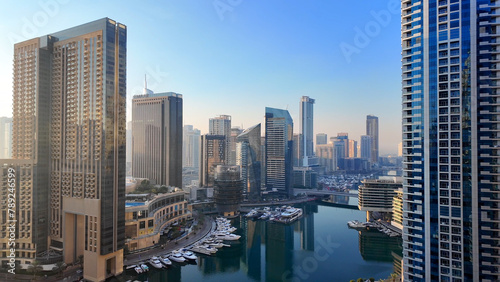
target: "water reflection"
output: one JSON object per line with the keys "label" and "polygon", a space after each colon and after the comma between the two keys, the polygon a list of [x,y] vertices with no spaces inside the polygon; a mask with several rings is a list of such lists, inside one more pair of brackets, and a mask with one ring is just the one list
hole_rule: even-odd
{"label": "water reflection", "polygon": [[[342,280],[346,277],[367,275],[367,277],[378,276],[382,278],[388,277],[390,271],[400,273],[401,265],[402,242],[400,237],[389,237],[377,231],[356,231],[347,228],[346,222],[354,216],[363,218],[363,212],[329,207],[321,207],[321,214],[318,214],[318,204],[310,203],[298,207],[303,208],[303,216],[297,221],[290,225],[286,225],[262,221],[257,221],[240,218],[232,220],[232,225],[239,229],[234,233],[241,235],[240,240],[224,243],[231,244],[230,248],[223,247],[213,256],[198,255],[197,265],[187,265],[181,266],[176,264],[169,269],[160,271],[154,270],[143,276],[129,277],[123,281],[130,279],[157,281],[224,281],[281,281],[294,278],[301,280],[315,280],[322,281],[332,275]],[[324,243],[331,236],[332,241],[339,245],[330,253],[326,252]],[[317,251],[322,255],[328,255],[328,260],[314,260]],[[355,250],[359,248],[359,255]],[[390,265],[395,266],[392,271]]]}

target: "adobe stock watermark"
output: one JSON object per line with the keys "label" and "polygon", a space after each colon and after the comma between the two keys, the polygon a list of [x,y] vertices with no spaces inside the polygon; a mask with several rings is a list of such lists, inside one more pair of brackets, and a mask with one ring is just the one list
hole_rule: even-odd
{"label": "adobe stock watermark", "polygon": [[225,20],[225,14],[229,12],[233,12],[234,8],[240,5],[243,1],[244,0],[214,0],[212,3],[215,10],[221,21]]}
{"label": "adobe stock watermark", "polygon": [[7,213],[8,219],[7,221],[8,225],[7,229],[8,235],[8,242],[7,244],[9,248],[6,257],[9,259],[7,265],[9,268],[7,271],[12,274],[15,274],[15,270],[16,252],[15,248],[16,246],[16,222],[17,224],[16,215],[16,187],[15,189],[16,181],[15,168],[8,168],[8,181],[7,208],[8,206]]}
{"label": "adobe stock watermark", "polygon": [[61,5],[67,4],[71,0],[41,0],[37,2],[40,9],[35,12],[29,17],[21,17],[22,23],[20,31],[17,33],[11,32],[7,35],[9,40],[12,45],[19,42],[35,37],[40,36],[40,29],[44,27],[48,24],[50,19],[55,17],[59,14]]}
{"label": "adobe stock watermark", "polygon": [[314,251],[313,255],[311,255],[302,260],[300,264],[294,264],[292,268],[294,272],[288,270],[283,273],[281,277],[282,281],[289,281],[294,282],[305,281],[310,278],[310,274],[314,272],[318,269],[319,263],[327,260],[335,252],[333,251],[341,245],[341,244],[332,242],[332,238],[329,234],[324,241],[323,238],[317,238],[316,241],[318,243],[318,247]]}
{"label": "adobe stock watermark", "polygon": [[394,16],[399,15],[401,2],[398,0],[390,0],[387,4],[387,8],[379,11],[369,11],[372,19],[365,24],[363,28],[356,26],[354,28],[354,36],[351,44],[344,41],[340,43],[339,47],[347,63],[351,63],[353,54],[358,54],[372,42],[370,41],[381,33],[382,29],[388,26]]}

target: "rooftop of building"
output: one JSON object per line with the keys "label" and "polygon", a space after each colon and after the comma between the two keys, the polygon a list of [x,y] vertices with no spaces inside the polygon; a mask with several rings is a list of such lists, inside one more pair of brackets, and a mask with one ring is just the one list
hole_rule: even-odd
{"label": "rooftop of building", "polygon": [[134,95],[133,98],[134,99],[138,99],[155,98],[174,97],[178,98],[182,98],[182,94],[177,93],[173,92],[164,92],[160,93],[151,93],[138,95]]}

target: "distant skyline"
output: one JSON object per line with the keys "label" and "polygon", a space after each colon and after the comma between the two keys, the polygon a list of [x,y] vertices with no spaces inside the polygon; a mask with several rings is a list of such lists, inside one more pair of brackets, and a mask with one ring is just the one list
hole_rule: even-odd
{"label": "distant skyline", "polygon": [[128,34],[127,59],[127,120],[131,119],[131,100],[133,95],[141,94],[146,73],[149,89],[158,92],[176,92],[184,95],[184,124],[192,125],[204,134],[208,132],[209,118],[224,114],[232,116],[232,125],[247,128],[264,121],[265,107],[288,109],[294,121],[294,133],[298,133],[300,96],[310,96],[316,100],[314,112],[314,134],[326,132],[330,138],[340,132],[348,132],[351,139],[360,140],[360,136],[365,134],[365,117],[371,114],[379,117],[380,153],[396,153],[401,137],[401,105],[400,2],[395,0],[354,2],[335,1],[314,3],[303,1],[233,1],[221,0],[192,3],[179,1],[154,2],[116,1],[100,2],[96,1],[44,0],[33,2],[23,2],[7,0],[2,3],[0,31],[7,38],[0,42],[0,92],[4,102],[0,104],[0,116],[12,117],[12,76],[13,44],[29,39],[105,17],[111,18],[127,25]]}

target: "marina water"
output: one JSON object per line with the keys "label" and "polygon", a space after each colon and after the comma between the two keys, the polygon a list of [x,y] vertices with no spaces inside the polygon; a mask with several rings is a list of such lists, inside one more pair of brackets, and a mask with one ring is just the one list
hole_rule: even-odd
{"label": "marina water", "polygon": [[[294,223],[287,225],[265,221],[247,219],[242,217],[231,220],[233,225],[239,229],[234,233],[242,236],[238,241],[225,242],[232,247],[220,249],[214,256],[198,255],[197,263],[180,265],[175,263],[168,269],[152,269],[147,273],[138,275],[130,269],[111,281],[125,281],[129,280],[150,281],[264,281],[347,281],[360,278],[387,278],[400,267],[401,251],[401,237],[389,237],[377,231],[358,231],[347,227],[347,221],[352,220],[366,221],[366,213],[358,210],[328,206],[320,202],[295,205],[304,209],[304,215]],[[349,204],[358,200],[350,198]]]}

